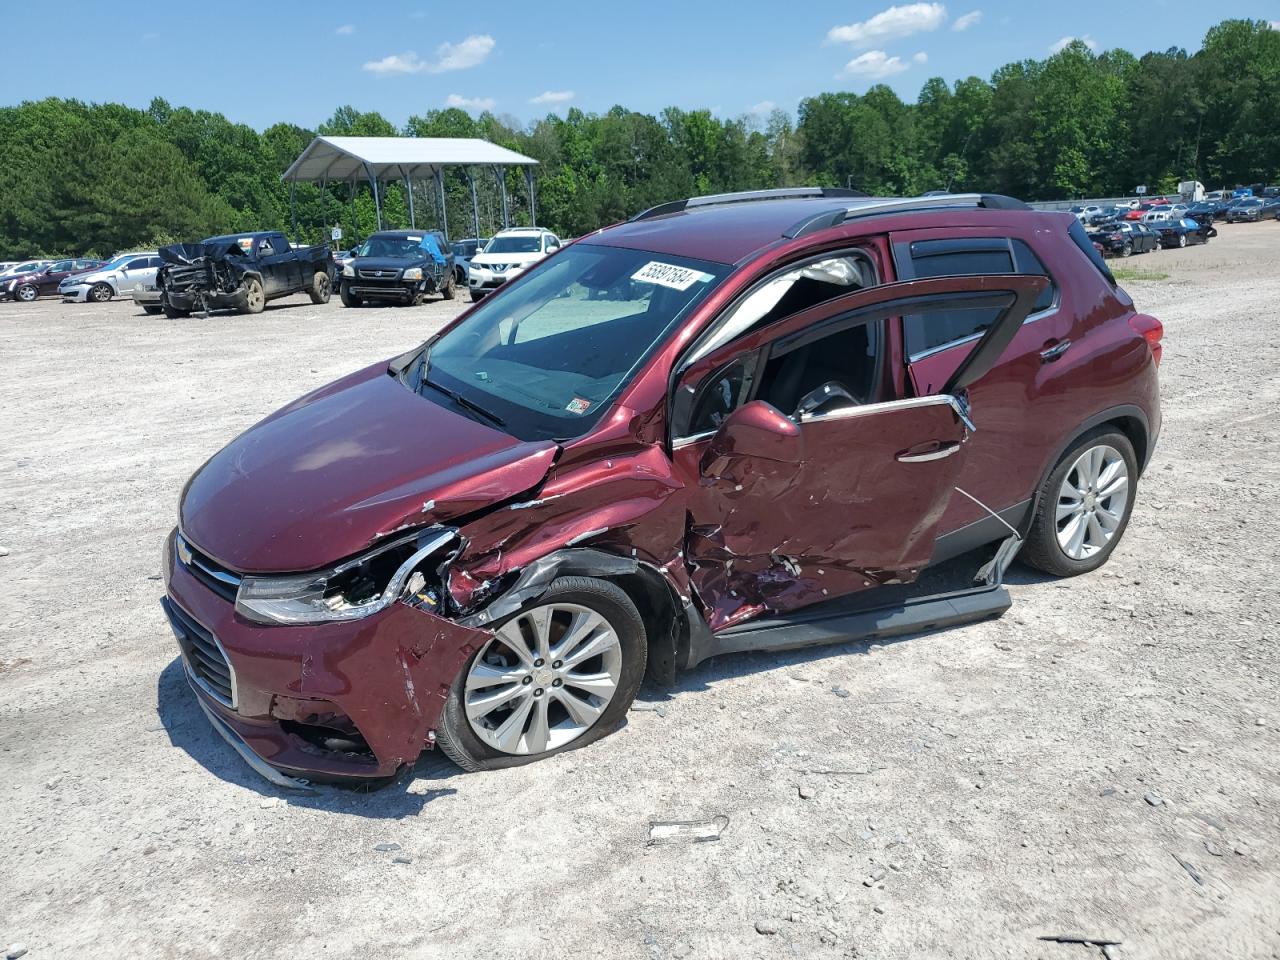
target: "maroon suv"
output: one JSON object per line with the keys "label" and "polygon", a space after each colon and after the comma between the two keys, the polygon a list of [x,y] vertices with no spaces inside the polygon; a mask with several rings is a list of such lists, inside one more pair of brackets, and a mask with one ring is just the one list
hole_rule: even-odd
{"label": "maroon suv", "polygon": [[[1071,214],[1034,212],[1011,198],[970,194],[888,200],[809,187],[671,202],[574,242],[457,319],[417,350],[341,378],[268,417],[215,455],[187,484],[165,561],[168,612],[196,698],[216,727],[254,767],[279,784],[319,778],[387,778],[435,744],[468,770],[517,764],[588,743],[619,726],[646,672],[664,681],[716,654],[892,636],[1000,615],[1010,604],[1001,578],[1013,555],[1054,576],[1081,574],[1104,564],[1122,536],[1159,429],[1160,322],[1137,312]],[[911,586],[926,568],[963,555],[973,560],[973,585],[941,593]]]}

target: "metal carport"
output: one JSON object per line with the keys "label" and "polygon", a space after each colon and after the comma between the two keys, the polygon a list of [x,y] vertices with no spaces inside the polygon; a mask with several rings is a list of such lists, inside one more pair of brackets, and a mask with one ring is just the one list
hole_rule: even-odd
{"label": "metal carport", "polygon": [[528,187],[531,224],[537,224],[533,171],[536,160],[481,139],[451,138],[317,136],[281,177],[290,184],[291,212],[295,234],[298,228],[294,195],[297,182],[319,183],[323,189],[333,182],[348,182],[354,211],[355,184],[367,180],[373,192],[378,228],[382,228],[382,184],[399,181],[405,184],[408,201],[410,226],[416,228],[412,183],[415,179],[434,181],[444,233],[448,235],[443,170],[447,167],[461,167],[467,179],[471,194],[476,237],[480,237],[480,216],[474,174],[476,168],[491,168],[501,189],[503,227],[510,226],[505,176],[506,167],[522,167]]}

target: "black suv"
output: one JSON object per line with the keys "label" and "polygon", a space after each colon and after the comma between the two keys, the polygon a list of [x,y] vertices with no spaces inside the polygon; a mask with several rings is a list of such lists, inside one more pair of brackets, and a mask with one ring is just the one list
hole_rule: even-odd
{"label": "black suv", "polygon": [[411,305],[419,305],[427,295],[438,292],[446,299],[454,299],[456,279],[454,253],[440,231],[396,230],[375,232],[359,246],[342,268],[339,294],[345,307],[359,307],[367,301],[385,301]]}

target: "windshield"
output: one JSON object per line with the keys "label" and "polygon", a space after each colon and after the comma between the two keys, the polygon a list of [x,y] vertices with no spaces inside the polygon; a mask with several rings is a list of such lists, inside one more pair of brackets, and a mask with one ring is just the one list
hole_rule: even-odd
{"label": "windshield", "polygon": [[1260,200],[1252,199],[1241,201],[1237,206],[1244,207],[1262,206],[1262,202]]}
{"label": "windshield", "polygon": [[424,397],[448,405],[451,401],[466,412],[479,408],[520,439],[564,439],[582,435],[596,422],[642,361],[667,337],[677,323],[710,293],[731,270],[728,265],[600,245],[572,246],[479,306],[431,345],[425,375],[419,373],[418,388]]}
{"label": "windshield", "polygon": [[375,257],[406,259],[421,259],[425,252],[423,235],[400,236],[375,236],[367,239],[356,251],[356,256],[360,258]]}
{"label": "windshield", "polygon": [[510,236],[500,236],[492,239],[485,248],[484,253],[533,253],[540,252],[541,237],[537,235],[512,235]]}

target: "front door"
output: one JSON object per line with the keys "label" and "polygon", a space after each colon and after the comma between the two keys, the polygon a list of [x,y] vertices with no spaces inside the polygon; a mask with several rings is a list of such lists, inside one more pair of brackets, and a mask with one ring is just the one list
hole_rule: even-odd
{"label": "front door", "polygon": [[[980,410],[969,411],[967,387],[992,367],[1048,281],[1040,277],[984,276],[913,281],[870,288],[800,313],[740,339],[699,360],[680,376],[676,394],[693,398],[687,437],[674,441],[673,454],[692,491],[684,554],[690,578],[713,631],[769,612],[781,613],[885,584],[913,581],[931,558],[938,524],[950,501]],[[883,356],[889,319],[909,313],[950,323],[960,310],[996,311],[997,317],[944,384],[928,395],[896,398],[884,395]],[[708,437],[702,419],[709,408],[715,433]]]}

